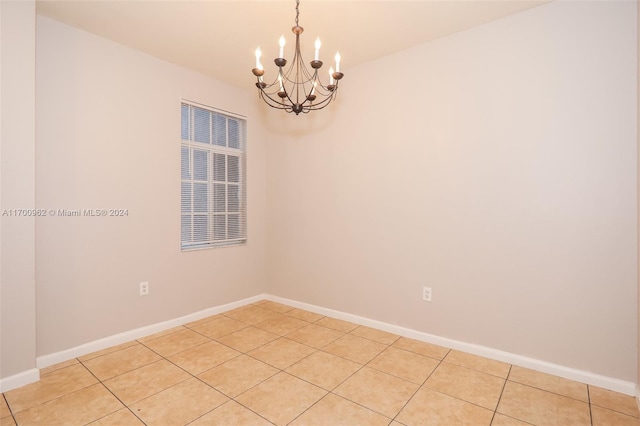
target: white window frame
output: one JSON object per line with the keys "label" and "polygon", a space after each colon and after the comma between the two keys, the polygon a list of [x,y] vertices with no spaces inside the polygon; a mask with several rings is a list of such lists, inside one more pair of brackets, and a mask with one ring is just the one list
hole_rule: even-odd
{"label": "white window frame", "polygon": [[[180,244],[182,251],[186,251],[246,244],[247,240],[246,165],[246,117],[183,99],[181,105],[181,198],[180,208],[181,221]],[[195,113],[197,109],[207,111],[209,115],[209,142],[195,141]],[[196,152],[207,152],[206,180],[195,180],[194,153]],[[195,184],[206,184],[206,212],[195,212]],[[214,125],[216,116],[225,118],[225,146],[214,144]],[[214,169],[220,165],[215,163],[216,154],[224,155],[224,181],[216,180]],[[229,147],[231,138],[229,120],[237,122],[239,148]],[[224,184],[224,211],[216,211],[216,207],[220,208],[219,199],[215,198],[216,193],[215,188],[219,188]],[[237,182],[231,180],[230,161],[234,157],[238,158]],[[206,218],[206,231],[198,230],[195,219],[197,216]],[[231,203],[230,187],[237,187],[237,198]],[[216,226],[216,218],[224,217],[224,231],[220,226]],[[185,133],[183,111],[183,107],[187,107],[187,127]],[[229,209],[231,205],[238,205],[238,212]],[[238,226],[233,226],[230,219],[237,220]],[[187,155],[186,163],[183,155],[186,149]],[[183,139],[186,133],[187,139]]]}

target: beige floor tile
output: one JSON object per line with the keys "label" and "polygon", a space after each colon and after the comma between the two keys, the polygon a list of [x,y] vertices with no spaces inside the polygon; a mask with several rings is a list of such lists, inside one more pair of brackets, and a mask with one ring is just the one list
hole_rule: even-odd
{"label": "beige floor tile", "polygon": [[454,350],[451,350],[444,359],[444,362],[447,362],[465,367],[506,379],[510,369],[510,364],[505,363],[498,361]]}
{"label": "beige floor tile", "polygon": [[309,322],[315,322],[325,317],[320,314],[315,313],[300,309],[295,308],[287,312],[286,311],[286,315]]}
{"label": "beige floor tile", "polygon": [[440,363],[437,360],[414,353],[393,347],[389,347],[370,362],[367,366],[376,369],[412,382],[421,385]]}
{"label": "beige floor tile", "polygon": [[202,344],[210,341],[210,339],[194,331],[187,329],[147,341],[143,344],[162,356],[167,357]]}
{"label": "beige floor tile", "polygon": [[270,377],[278,373],[277,369],[257,360],[245,355],[240,356],[200,374],[198,377],[204,381],[217,389],[229,397],[235,397]]}
{"label": "beige floor tile", "polygon": [[366,364],[387,348],[387,346],[370,340],[348,334],[330,344],[324,347],[323,351],[357,362],[361,364]]}
{"label": "beige floor tile", "polygon": [[170,361],[194,375],[197,375],[203,372],[223,363],[240,355],[241,353],[217,342],[211,341],[168,357]]}
{"label": "beige floor tile", "polygon": [[244,328],[231,334],[220,337],[216,339],[217,341],[233,348],[243,353],[248,352],[271,341],[276,340],[279,336],[257,328],[252,326]]}
{"label": "beige floor tile", "polygon": [[219,316],[212,321],[194,326],[192,329],[197,332],[213,339],[227,335],[244,328],[248,327],[248,324],[223,316]]}
{"label": "beige floor tile", "polygon": [[102,350],[94,352],[78,357],[77,359],[82,362],[94,358],[105,355],[109,353],[115,352],[137,344],[139,343],[134,340],[132,341],[126,342],[112,347],[106,348]]}
{"label": "beige floor tile", "polygon": [[187,328],[193,329],[195,327],[206,324],[207,323],[220,318],[224,318],[224,316],[222,315],[213,315],[194,321],[190,322],[184,325]]}
{"label": "beige floor tile", "polygon": [[82,425],[101,418],[124,407],[103,385],[98,383],[42,404],[38,405],[16,414],[16,420],[18,424],[26,426],[33,425],[71,425],[75,424]]}
{"label": "beige floor tile", "polygon": [[141,343],[145,343],[151,340],[154,340],[158,338],[162,337],[178,332],[187,330],[187,328],[183,326],[177,326],[154,334],[137,339],[137,341]]}
{"label": "beige floor tile", "polygon": [[9,416],[8,417],[0,418],[0,426],[16,426],[16,424],[13,418],[14,417]]}
{"label": "beige floor tile", "polygon": [[284,369],[313,353],[316,349],[310,347],[286,338],[280,338],[264,345],[248,353],[251,356],[270,365],[279,369]]}
{"label": "beige floor tile", "polygon": [[74,364],[74,365],[57,370],[42,376],[39,381],[5,393],[5,396],[14,415],[19,412],[43,403],[87,387],[99,381],[81,364]]}
{"label": "beige floor tile", "polygon": [[491,426],[528,426],[531,424],[509,417],[499,413],[495,413]]}
{"label": "beige floor tile", "polygon": [[90,423],[90,426],[144,426],[144,423],[137,417],[127,408],[123,408],[94,422]]}
{"label": "beige floor tile", "polygon": [[416,340],[404,337],[402,337],[394,342],[392,346],[402,349],[422,355],[441,360],[447,355],[450,349],[440,346]]}
{"label": "beige floor tile", "polygon": [[513,382],[507,381],[497,409],[499,413],[533,424],[556,425],[570,425],[575,426],[591,424],[589,405],[577,400]]}
{"label": "beige floor tile", "polygon": [[131,406],[132,410],[149,426],[183,426],[228,401],[227,397],[196,378],[191,378],[136,403]]}
{"label": "beige floor tile", "polygon": [[83,362],[86,368],[90,370],[99,380],[103,381],[151,363],[160,360],[160,356],[144,346],[138,343],[136,345],[92,359]]}
{"label": "beige floor tile", "polygon": [[335,389],[334,393],[354,402],[362,405],[389,418],[393,418],[402,408],[415,392],[419,386],[407,381],[367,367],[364,367]]}
{"label": "beige floor tile", "polygon": [[587,388],[586,384],[573,381],[548,374],[516,366],[512,366],[509,376],[509,380],[572,398],[580,400],[584,402],[589,402]]}
{"label": "beige floor tile", "polygon": [[11,416],[11,413],[7,404],[4,397],[4,394],[0,394],[0,419],[6,417]]}
{"label": "beige floor tile", "polygon": [[238,402],[264,417],[277,425],[286,425],[327,394],[325,390],[283,372],[281,372],[254,387],[236,398]]}
{"label": "beige floor tile", "polygon": [[280,313],[285,313],[290,311],[294,309],[293,307],[276,302],[266,300],[258,306],[262,308],[271,310]]}
{"label": "beige floor tile", "polygon": [[388,426],[390,419],[345,399],[332,394],[328,394],[321,400],[310,408],[294,421],[290,425],[320,426],[352,426],[356,425],[377,426]]}
{"label": "beige floor tile", "polygon": [[232,400],[231,400],[189,424],[189,426],[239,426],[243,425],[252,426],[273,426],[273,424],[255,413]]}
{"label": "beige floor tile", "polygon": [[105,381],[104,384],[122,401],[128,405],[148,397],[189,378],[190,375],[178,367],[163,359],[156,362]]}
{"label": "beige floor tile", "polygon": [[361,337],[369,339],[382,344],[389,345],[393,343],[400,338],[400,336],[392,333],[390,333],[372,328],[363,326],[359,326],[350,333],[352,334]]}
{"label": "beige floor tile", "polygon": [[319,349],[331,343],[344,335],[346,333],[314,324],[310,324],[287,335],[286,337],[309,346]]}
{"label": "beige floor tile", "polygon": [[230,317],[237,314],[241,311],[248,308],[256,306],[260,306],[258,305],[262,303],[260,302],[256,302],[255,304],[251,304],[232,309],[224,312],[221,315]]}
{"label": "beige floor tile", "polygon": [[547,425],[640,426],[640,415],[634,397],[385,332],[265,300],[253,304],[86,355],[42,369],[40,381],[6,393],[0,399],[0,426],[55,425],[133,426],[138,425],[281,425],[388,425],[392,426],[465,425],[520,426],[536,424]]}
{"label": "beige floor tile", "polygon": [[594,386],[589,386],[589,393],[591,404],[636,417],[640,417],[640,414],[637,403],[634,397],[601,388]]}
{"label": "beige floor tile", "polygon": [[341,383],[362,367],[361,365],[343,358],[320,351],[318,351],[303,359],[286,370],[288,373],[328,390],[332,390]]}
{"label": "beige floor tile", "polygon": [[230,311],[223,314],[233,319],[249,324],[254,325],[261,322],[273,317],[278,316],[278,312],[257,306],[249,306],[242,309]]}
{"label": "beige floor tile", "polygon": [[44,368],[40,369],[40,374],[41,376],[66,367],[79,363],[78,359],[76,358],[72,358],[74,359],[69,360]]}
{"label": "beige floor tile", "polygon": [[325,317],[315,322],[316,324],[342,332],[347,333],[353,330],[359,326],[353,323],[333,318],[329,317]]}
{"label": "beige floor tile", "polygon": [[437,391],[463,400],[491,410],[495,410],[503,388],[505,384],[505,380],[498,377],[453,364],[442,362],[426,382],[424,386]]}
{"label": "beige floor tile", "polygon": [[310,324],[308,322],[298,319],[282,314],[277,314],[279,315],[254,325],[257,327],[266,331],[283,336]]}
{"label": "beige floor tile", "polygon": [[473,426],[479,426],[488,425],[491,423],[493,412],[473,404],[440,393],[427,388],[421,388],[402,410],[396,419],[403,424],[411,426],[430,426],[434,425],[447,426],[460,426],[464,425]]}
{"label": "beige floor tile", "polygon": [[596,406],[592,406],[592,416],[593,426],[640,426],[640,418],[628,415]]}

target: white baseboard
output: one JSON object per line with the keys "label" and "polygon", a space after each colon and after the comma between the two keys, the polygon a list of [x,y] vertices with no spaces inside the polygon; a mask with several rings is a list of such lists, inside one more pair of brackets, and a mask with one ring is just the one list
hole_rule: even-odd
{"label": "white baseboard", "polygon": [[[621,380],[559,365],[491,348],[441,337],[347,313],[317,306],[268,294],[262,294],[235,302],[207,309],[178,318],[147,326],[114,335],[59,352],[38,357],[36,363],[38,368],[46,367],[162,331],[265,299],[281,303],[327,316],[351,322],[433,344],[446,347],[569,379],[636,397],[640,407],[640,389],[636,383]],[[39,380],[39,371],[35,369],[11,377],[0,380],[0,390],[5,391]]]}
{"label": "white baseboard", "polygon": [[246,299],[202,310],[192,314],[128,331],[114,335],[81,345],[55,353],[37,357],[36,362],[36,366],[40,369],[91,353],[153,334],[175,327],[233,309],[265,299],[267,295],[258,295]]}
{"label": "white baseboard", "polygon": [[38,369],[34,368],[20,373],[15,375],[0,379],[0,392],[6,392],[23,386],[29,384],[36,382],[40,379],[40,373]]}
{"label": "white baseboard", "polygon": [[553,375],[633,396],[637,395],[637,387],[635,383],[596,374],[551,363],[499,350],[478,345],[441,337],[359,316],[267,294],[266,299],[331,317],[355,323],[421,341],[477,355]]}

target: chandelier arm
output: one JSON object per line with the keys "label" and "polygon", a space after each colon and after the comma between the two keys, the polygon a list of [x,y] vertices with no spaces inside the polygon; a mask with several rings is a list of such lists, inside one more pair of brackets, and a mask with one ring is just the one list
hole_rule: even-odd
{"label": "chandelier arm", "polygon": [[277,100],[270,96],[268,93],[261,91],[260,94],[263,100],[270,106],[274,108],[288,110],[292,110],[292,106],[283,102]]}
{"label": "chandelier arm", "polygon": [[[273,108],[286,110],[288,112],[294,112],[293,104],[296,104],[290,100],[290,104],[283,102],[279,101],[275,99],[268,93],[263,90],[259,91],[259,96],[264,100],[266,104]],[[331,98],[327,98],[322,101],[318,103],[314,104],[301,104],[301,110],[312,110],[324,108]]]}
{"label": "chandelier arm", "polygon": [[[289,104],[276,100],[271,96],[280,92],[279,87],[277,91],[269,92],[266,90],[276,85],[280,81],[276,78],[273,83],[260,89],[259,93],[265,102],[268,100],[272,103],[279,106],[269,105],[275,108],[284,109],[291,109],[294,103],[298,103],[292,100],[287,93],[286,99],[289,101]],[[327,93],[321,93],[326,97],[318,102],[313,103],[308,101],[306,94],[305,101],[300,103],[306,109],[311,106],[311,110],[321,109],[334,99],[336,98],[338,86],[336,83],[334,91],[327,90]],[[321,88],[326,89],[326,86],[320,85]],[[319,91],[316,85],[316,92]],[[285,94],[287,92],[285,87]],[[322,105],[322,107],[318,106]]]}
{"label": "chandelier arm", "polygon": [[[267,93],[261,90],[259,93],[259,95],[265,102],[269,106],[276,109],[281,109],[287,112],[295,112],[292,104],[288,104],[277,100],[272,97]],[[302,105],[301,112],[308,112],[312,110],[316,110],[321,109],[327,106],[334,96],[326,98],[320,102],[314,104],[312,103]]]}
{"label": "chandelier arm", "polygon": [[329,97],[320,103],[311,105],[306,105],[302,112],[308,113],[308,112],[322,109],[328,106],[330,101],[328,101]]}
{"label": "chandelier arm", "polygon": [[321,109],[328,105],[331,101],[335,99],[336,95],[334,91],[331,95],[326,97],[322,100],[313,104],[313,108],[311,109]]}

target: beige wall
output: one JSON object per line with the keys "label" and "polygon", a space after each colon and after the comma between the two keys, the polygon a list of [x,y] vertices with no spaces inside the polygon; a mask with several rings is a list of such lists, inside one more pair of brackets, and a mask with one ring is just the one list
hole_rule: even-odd
{"label": "beige wall", "polygon": [[[248,93],[48,19],[38,16],[37,43],[37,115],[36,198],[38,207],[48,209],[128,208],[129,216],[116,218],[48,217],[36,221],[38,355],[46,355],[121,332],[167,320],[262,293],[265,287],[265,149],[268,135],[251,119],[248,123],[248,227],[249,243],[243,246],[181,253],[179,211],[180,99],[184,98],[251,117],[254,103]],[[150,281],[150,296],[137,295],[140,281]]]}
{"label": "beige wall", "polygon": [[[0,5],[1,49],[1,101],[0,194],[0,210],[31,209],[35,207],[35,32],[35,1],[1,1]],[[0,223],[0,378],[15,376],[35,368],[36,342],[35,311],[35,221],[33,217],[2,216]]]}
{"label": "beige wall", "polygon": [[[332,122],[314,132],[301,132],[308,117],[298,117],[300,125],[268,147],[269,201],[269,293],[430,333],[632,382],[636,380],[637,323],[636,86],[636,6],[634,2],[555,2],[351,69],[344,57],[345,74],[338,103],[329,107]],[[433,287],[433,303],[421,301],[421,286]]]}
{"label": "beige wall", "polygon": [[[336,104],[315,115],[295,117],[264,109],[253,93],[239,90],[45,18],[37,18],[37,122],[34,126],[30,96],[6,95],[7,70],[12,69],[26,93],[33,90],[33,23],[33,2],[12,6],[0,1],[2,29],[2,209],[18,202],[41,208],[128,208],[127,218],[45,218],[34,221],[2,221],[0,378],[34,368],[35,358],[118,333],[269,291],[273,294],[620,379],[636,381],[638,341],[637,227],[636,6],[633,2],[556,2],[348,70]],[[241,247],[183,253],[179,252],[179,98],[183,97],[249,116],[249,244]],[[422,285],[433,286],[434,302],[420,301]],[[26,127],[6,126],[6,113],[27,121]],[[151,295],[138,297],[138,281],[150,280]],[[25,36],[21,45],[5,36],[9,27]],[[18,52],[16,61],[7,62],[7,51]]]}

